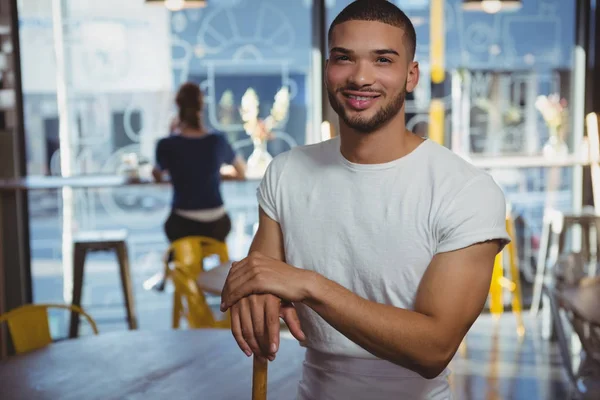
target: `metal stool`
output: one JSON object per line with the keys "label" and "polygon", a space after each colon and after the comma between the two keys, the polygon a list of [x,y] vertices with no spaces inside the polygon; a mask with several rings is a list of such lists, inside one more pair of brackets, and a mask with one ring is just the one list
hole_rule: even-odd
{"label": "metal stool", "polygon": [[[126,241],[127,237],[127,231],[123,230],[116,231],[100,231],[84,232],[76,234],[74,238],[73,281],[73,288],[72,305],[81,306],[85,259],[88,252],[109,251],[114,251],[117,256],[126,309],[128,327],[131,330],[137,329],[137,320],[135,309],[129,262],[128,258]],[[70,324],[69,337],[73,338],[78,336],[79,318],[79,314],[71,313]]]}

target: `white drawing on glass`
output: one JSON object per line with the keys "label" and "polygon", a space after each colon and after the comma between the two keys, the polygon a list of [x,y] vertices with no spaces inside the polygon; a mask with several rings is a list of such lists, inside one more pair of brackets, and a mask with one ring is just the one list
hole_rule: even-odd
{"label": "white drawing on glass", "polygon": [[77,69],[86,77],[84,79],[91,81],[119,81],[128,75],[131,65],[130,52],[128,47],[130,42],[127,32],[127,28],[124,24],[115,22],[103,22],[90,22],[83,24],[78,28],[74,28],[75,32],[69,36],[67,45],[79,47],[79,51],[74,54],[79,54],[81,58],[82,68]]}
{"label": "white drawing on glass", "polygon": [[[257,15],[250,32],[242,33],[238,21],[246,16],[228,7],[222,7],[201,16],[201,24],[196,37],[196,43],[192,44],[181,37],[177,38],[177,44],[187,50],[184,57],[178,57],[173,66],[183,70],[175,78],[176,82],[181,83],[188,79],[192,54],[202,57],[202,70],[208,77],[199,84],[205,95],[205,105],[210,126],[221,131],[232,132],[244,130],[238,111],[241,99],[235,99],[232,92],[227,88],[220,94],[221,100],[217,99],[217,81],[220,76],[254,73],[259,74],[275,74],[281,77],[280,87],[286,87],[289,91],[290,101],[296,97],[298,90],[296,82],[290,78],[289,69],[290,60],[264,56],[263,52],[286,53],[293,51],[295,40],[295,33],[288,16],[277,7],[271,4],[263,3],[258,8]],[[291,148],[296,145],[295,140],[287,133],[280,130],[273,132],[273,137],[285,141]],[[232,143],[236,149],[253,145],[252,140],[245,138]],[[223,58],[212,58],[221,53]]]}
{"label": "white drawing on glass", "polygon": [[[287,15],[275,6],[268,4],[260,4],[258,16],[254,25],[254,32],[248,36],[240,33],[234,12],[229,9],[218,9],[208,14],[203,20],[197,35],[197,43],[201,45],[207,54],[218,54],[229,48],[239,47],[249,43],[260,44],[278,53],[284,53],[292,50],[295,40],[295,34]],[[236,18],[248,18],[240,13]]]}
{"label": "white drawing on glass", "polygon": [[464,32],[465,44],[468,51],[478,53],[485,53],[493,43],[495,34],[491,26],[484,23],[473,23],[468,26]]}
{"label": "white drawing on glass", "polygon": [[133,116],[135,112],[139,112],[143,113],[143,109],[135,104],[135,102],[130,102],[126,108],[124,113],[123,120],[123,125],[126,136],[133,142],[139,142],[142,136],[143,128],[144,124],[142,122],[140,130],[136,132],[132,124],[133,120]]}
{"label": "white drawing on glass", "polygon": [[[536,64],[547,63],[550,65],[556,66],[561,64],[561,47],[562,27],[560,18],[558,16],[546,15],[536,15],[530,16],[514,15],[510,15],[503,18],[502,35],[505,50],[504,55],[505,65],[511,65],[518,64],[521,59],[528,54],[535,53],[535,58]],[[532,29],[536,31],[539,39],[527,47],[525,42],[513,32],[524,32],[531,31]],[[517,49],[517,42],[519,45]]]}
{"label": "white drawing on glass", "polygon": [[557,7],[556,0],[537,0],[539,1],[538,6],[539,10],[539,14],[542,15],[548,16],[549,15],[556,15],[557,13]]}
{"label": "white drawing on glass", "polygon": [[190,62],[194,53],[193,47],[186,41],[173,34],[171,41],[172,53],[172,59],[171,61],[174,79],[179,82],[185,82],[188,78],[189,74]]}
{"label": "white drawing on glass", "polygon": [[184,32],[188,25],[187,17],[186,13],[179,12],[173,14],[171,20],[171,25],[173,30],[178,33]]}

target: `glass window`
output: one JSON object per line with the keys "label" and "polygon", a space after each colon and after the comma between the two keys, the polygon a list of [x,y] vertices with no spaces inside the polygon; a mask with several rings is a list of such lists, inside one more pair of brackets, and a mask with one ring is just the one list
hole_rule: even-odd
{"label": "glass window", "polygon": [[311,37],[311,2],[301,1],[280,2],[259,0],[249,0],[241,2],[226,2],[202,11],[190,10],[176,13],[171,16],[171,28],[173,40],[173,51],[174,83],[175,87],[187,80],[199,83],[207,97],[204,119],[211,128],[224,132],[245,157],[249,157],[252,150],[252,143],[244,129],[240,109],[243,96],[253,90],[258,100],[258,116],[263,119],[269,117],[277,93],[283,88],[289,91],[289,111],[285,121],[273,132],[274,138],[268,144],[269,153],[275,155],[296,145],[306,143],[310,114],[308,105]]}
{"label": "glass window", "polygon": [[[248,158],[256,149],[244,127],[240,111],[243,96],[253,91],[258,99],[258,117],[264,119],[270,115],[277,93],[289,92],[289,106],[266,145],[270,157],[311,140],[311,52],[311,2],[300,0],[229,0],[211,1],[206,8],[169,12],[163,6],[147,5],[142,1],[30,0],[19,2],[28,175],[59,175],[64,167],[73,175],[113,175],[125,172],[126,162],[137,159],[143,173],[148,175],[154,162],[154,147],[159,139],[170,134],[170,126],[175,113],[174,96],[180,84],[189,80],[200,84],[205,96],[204,120],[209,129],[222,131],[242,156]],[[168,186],[145,185],[72,190],[72,201],[59,190],[32,191],[30,196],[32,273],[35,301],[62,301],[69,298],[71,265],[69,256],[64,256],[63,235],[88,230],[128,229],[128,243],[136,299],[142,326],[169,326],[170,310],[169,297],[142,290],[143,282],[161,269],[161,258],[168,245],[161,227],[170,210],[171,194]],[[93,307],[95,316],[106,314],[110,318],[123,313],[121,291],[114,256],[107,254],[88,255],[85,275],[84,304]],[[224,183],[222,193],[234,227],[228,239],[231,258],[240,258],[246,254],[257,218],[256,190],[258,179],[242,183]],[[62,13],[53,14],[53,3],[62,3]],[[62,35],[55,36],[57,23],[63,23]],[[53,330],[65,326],[53,322]],[[153,314],[165,315],[156,322]],[[115,329],[124,327],[118,318]]]}

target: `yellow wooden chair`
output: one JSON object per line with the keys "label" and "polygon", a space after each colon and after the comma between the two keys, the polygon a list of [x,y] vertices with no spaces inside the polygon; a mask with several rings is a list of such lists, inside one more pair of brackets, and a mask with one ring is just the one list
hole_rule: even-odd
{"label": "yellow wooden chair", "polygon": [[[509,206],[506,219],[506,229],[511,241],[502,252],[496,256],[490,289],[490,311],[494,316],[498,317],[504,312],[503,295],[503,290],[508,290],[512,295],[512,311],[515,315],[517,319],[517,332],[520,338],[524,335],[525,329],[522,317],[522,295],[516,243],[517,238],[515,232],[514,223]],[[510,276],[510,279],[505,277],[504,268],[504,254],[507,252]]]}
{"label": "yellow wooden chair", "polygon": [[165,276],[171,278],[174,284],[172,324],[173,329],[179,329],[181,318],[186,318],[189,327],[194,329],[203,328],[230,328],[230,323],[229,313],[225,315],[223,320],[216,319],[211,310],[202,291],[197,284],[197,278],[204,270],[204,261],[208,256],[217,255],[221,264],[229,261],[227,244],[208,237],[196,236],[182,238],[173,242],[167,251],[164,261],[165,269]]}
{"label": "yellow wooden chair", "polygon": [[228,249],[226,243],[208,237],[200,236],[189,236],[177,240],[171,243],[164,255],[163,260],[164,269],[162,273],[158,273],[145,281],[143,286],[147,290],[153,289],[160,292],[164,291],[167,278],[169,274],[169,262],[176,262],[181,265],[185,265],[187,271],[197,277],[204,269],[204,262],[205,258],[216,254],[222,264],[229,260]]}
{"label": "yellow wooden chair", "polygon": [[[178,264],[186,267],[187,272],[193,274],[197,277],[200,273],[204,271],[204,260],[213,255],[217,255],[221,263],[229,262],[229,257],[227,244],[209,237],[197,236],[191,236],[182,238],[172,242],[165,256],[165,264],[168,264],[169,259]],[[166,273],[169,265],[165,265],[165,271]]]}
{"label": "yellow wooden chair", "polygon": [[202,291],[198,286],[196,279],[185,270],[175,263],[175,267],[170,270],[169,275],[172,280],[175,287],[173,302],[173,306],[172,325],[173,329],[179,329],[181,318],[186,318],[189,329],[212,328],[231,328],[229,313],[225,314],[223,319],[219,320],[215,318],[210,308]]}
{"label": "yellow wooden chair", "polygon": [[84,311],[81,308],[74,305],[52,304],[33,304],[31,305],[25,305],[10,311],[0,316],[0,324],[6,321],[17,354],[34,350],[48,345],[52,343],[48,319],[48,309],[64,309],[84,316],[91,327],[94,334],[97,335],[98,331],[95,321]]}

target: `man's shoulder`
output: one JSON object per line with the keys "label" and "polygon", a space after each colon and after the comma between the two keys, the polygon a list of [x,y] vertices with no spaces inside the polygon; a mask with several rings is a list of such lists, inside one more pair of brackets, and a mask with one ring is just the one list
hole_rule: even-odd
{"label": "man's shoulder", "polygon": [[281,153],[274,157],[271,163],[273,168],[277,169],[280,173],[287,165],[293,165],[295,170],[304,166],[308,167],[313,165],[317,165],[324,160],[328,159],[339,144],[336,144],[336,138],[313,144],[296,146],[289,150]]}
{"label": "man's shoulder", "polygon": [[443,180],[449,180],[456,184],[463,184],[475,180],[482,176],[490,176],[487,172],[473,165],[468,159],[461,156],[444,146],[431,141],[428,147],[428,167],[429,171],[435,178]]}
{"label": "man's shoulder", "polygon": [[307,156],[315,157],[316,156],[322,156],[324,155],[328,156],[339,147],[339,137],[334,137],[334,138],[316,143],[312,144],[304,145],[295,147],[290,150],[291,156],[297,158],[301,158]]}

